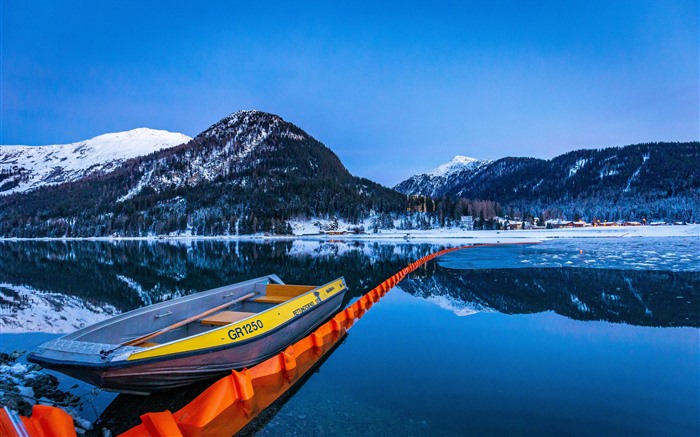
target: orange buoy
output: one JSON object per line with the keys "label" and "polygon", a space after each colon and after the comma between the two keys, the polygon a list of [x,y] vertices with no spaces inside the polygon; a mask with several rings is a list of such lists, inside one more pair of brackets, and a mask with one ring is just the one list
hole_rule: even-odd
{"label": "orange buoy", "polygon": [[51,437],[55,436],[70,437],[75,437],[76,433],[72,417],[60,408],[46,405],[33,405],[31,417],[26,417],[20,416],[5,407],[0,410],[0,435],[4,437]]}

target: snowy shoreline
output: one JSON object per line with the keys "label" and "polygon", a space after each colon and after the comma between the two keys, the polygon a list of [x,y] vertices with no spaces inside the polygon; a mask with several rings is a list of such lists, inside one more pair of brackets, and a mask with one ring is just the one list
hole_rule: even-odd
{"label": "snowy shoreline", "polygon": [[157,241],[162,242],[199,240],[220,241],[276,241],[307,240],[332,241],[345,240],[374,242],[379,241],[398,241],[424,242],[437,240],[442,243],[457,241],[462,243],[543,241],[548,239],[589,238],[667,237],[696,237],[700,239],[700,224],[691,224],[687,225],[597,227],[526,230],[475,230],[469,231],[458,228],[445,228],[426,230],[381,230],[377,233],[352,234],[352,233],[334,235],[300,232],[294,235],[270,236],[260,234],[250,235],[231,235],[209,236],[175,235],[135,237],[80,237],[58,238],[8,238],[0,237],[0,242],[29,241]]}

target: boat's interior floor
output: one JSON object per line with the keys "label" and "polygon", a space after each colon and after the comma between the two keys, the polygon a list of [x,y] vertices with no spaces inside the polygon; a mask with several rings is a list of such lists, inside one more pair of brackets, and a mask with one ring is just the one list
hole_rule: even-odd
{"label": "boat's interior floor", "polygon": [[256,302],[253,300],[247,300],[219,312],[215,313],[163,334],[152,340],[153,345],[147,346],[144,344],[138,346],[149,347],[177,340],[209,331],[244,319],[264,311],[279,304],[277,303]]}
{"label": "boat's interior floor", "polygon": [[199,334],[239,321],[269,309],[315,288],[315,286],[295,285],[267,284],[265,288],[265,292],[251,298],[242,301],[225,309],[158,336],[151,341],[142,343],[139,347],[151,347]]}

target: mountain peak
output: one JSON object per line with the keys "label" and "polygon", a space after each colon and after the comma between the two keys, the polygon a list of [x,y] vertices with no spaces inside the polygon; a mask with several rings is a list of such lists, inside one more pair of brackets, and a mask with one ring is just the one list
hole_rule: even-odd
{"label": "mountain peak", "polygon": [[265,122],[270,122],[275,124],[286,123],[282,118],[277,115],[258,110],[238,110],[228,115],[212,125],[200,134],[201,135],[211,136],[213,131],[218,131],[224,129],[241,126],[253,125]]}
{"label": "mountain peak", "polygon": [[261,145],[266,143],[271,136],[282,138],[291,138],[297,140],[305,140],[309,138],[308,134],[296,126],[284,120],[277,115],[257,110],[239,110],[225,117],[198,135],[196,139],[208,141],[213,140],[225,145],[241,160],[249,155]]}
{"label": "mountain peak", "polygon": [[191,185],[204,184],[217,180],[232,184],[238,188],[251,192],[250,184],[253,179],[260,184],[267,184],[263,191],[281,186],[290,177],[280,178],[280,174],[294,174],[298,179],[327,177],[340,178],[347,182],[352,177],[335,154],[301,129],[276,115],[257,110],[239,110],[223,118],[196,136],[194,140],[159,162],[146,162],[140,167],[143,172],[140,183],[118,199],[121,203],[137,196],[146,185],[159,194],[185,184]]}
{"label": "mountain peak", "polygon": [[145,155],[161,149],[175,146],[190,141],[190,137],[184,134],[147,128],[136,128],[131,130],[104,134],[97,136],[87,140],[60,146],[80,152],[81,150],[100,151],[107,153],[103,158],[108,159],[110,154],[124,155],[124,158],[128,158]]}
{"label": "mountain peak", "polygon": [[252,110],[239,110],[232,113],[222,119],[211,127],[223,124],[232,125],[244,123],[244,124],[261,122],[266,120],[280,122],[285,122],[282,118],[277,115],[254,109]]}
{"label": "mountain peak", "polygon": [[465,156],[457,155],[448,162],[443,164],[442,164],[426,174],[433,177],[445,177],[455,172],[461,171],[468,168],[472,168],[477,166],[484,161]]}
{"label": "mountain peak", "polygon": [[460,155],[456,155],[456,156],[452,158],[451,162],[460,163],[468,163],[473,162],[478,160],[475,158]]}
{"label": "mountain peak", "polygon": [[279,118],[282,118],[274,114],[259,110],[255,109],[242,109],[232,113],[227,117],[242,117],[249,116],[247,117],[262,116],[271,116]]}
{"label": "mountain peak", "polygon": [[292,124],[287,122],[277,115],[257,110],[239,110],[223,118],[198,135],[197,138],[212,138],[230,140],[247,144],[248,146],[252,147],[263,142],[274,132],[281,136],[293,137],[299,139],[303,139],[309,137],[302,130]]}

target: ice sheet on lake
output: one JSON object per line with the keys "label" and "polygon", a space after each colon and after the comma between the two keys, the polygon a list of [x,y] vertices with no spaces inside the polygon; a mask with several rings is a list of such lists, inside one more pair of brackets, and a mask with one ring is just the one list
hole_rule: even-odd
{"label": "ice sheet on lake", "polygon": [[540,244],[474,248],[451,253],[439,258],[438,263],[443,267],[464,270],[498,268],[536,268],[559,267],[619,269],[624,270],[687,271],[700,271],[700,240],[694,237],[669,237],[663,238],[566,239],[546,241]]}

